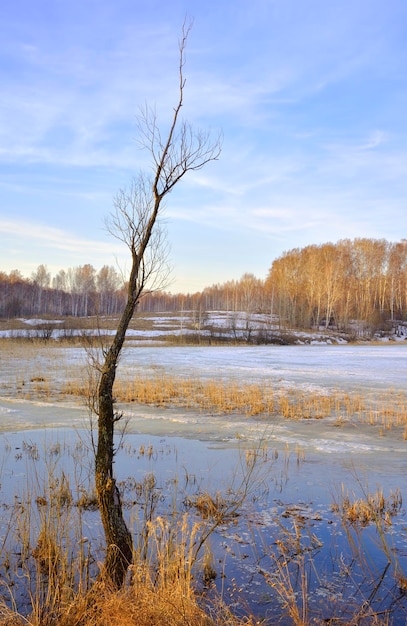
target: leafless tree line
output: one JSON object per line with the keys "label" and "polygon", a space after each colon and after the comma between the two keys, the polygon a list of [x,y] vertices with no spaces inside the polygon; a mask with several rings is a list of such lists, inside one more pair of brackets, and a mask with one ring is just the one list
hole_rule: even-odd
{"label": "leafless tree line", "polygon": [[[41,315],[73,316],[78,317],[97,315],[114,315],[122,310],[126,295],[126,282],[118,271],[112,266],[105,266],[98,272],[91,264],[60,270],[53,279],[46,265],[40,265],[28,280],[17,269],[8,274],[0,271],[0,317],[6,318]],[[240,280],[233,280],[206,288],[201,292],[172,294],[165,291],[152,289],[146,291],[138,304],[138,312],[152,312],[193,311],[200,316],[203,311],[218,310],[259,312],[268,308],[267,295],[264,289],[264,281],[251,274],[245,274]]]}
{"label": "leafless tree line", "polygon": [[56,276],[51,279],[51,274],[45,265],[40,265],[32,275],[30,279],[25,279],[17,269],[7,274],[0,271],[0,317],[9,317],[44,315],[73,316],[78,317],[94,315],[115,315],[121,310],[124,299],[123,279],[113,266],[104,266],[98,271],[90,264],[70,268],[66,271],[61,269]]}
{"label": "leafless tree line", "polygon": [[[155,313],[177,311],[193,311],[200,317],[207,311],[240,311],[248,314],[269,313],[279,319],[281,326],[293,328],[309,328],[334,326],[344,331],[354,319],[373,329],[388,321],[405,320],[407,313],[407,240],[391,243],[383,239],[354,239],[290,250],[274,261],[265,280],[260,279],[249,273],[245,274],[239,279],[211,285],[202,291],[173,294],[163,291],[147,291],[138,304],[138,311]],[[53,279],[44,265],[40,265],[28,280],[17,271],[7,274],[0,272],[0,317],[10,317],[41,315],[114,315],[122,310],[126,292],[126,286],[122,276],[114,267],[105,266],[99,271],[89,264],[60,271]]]}

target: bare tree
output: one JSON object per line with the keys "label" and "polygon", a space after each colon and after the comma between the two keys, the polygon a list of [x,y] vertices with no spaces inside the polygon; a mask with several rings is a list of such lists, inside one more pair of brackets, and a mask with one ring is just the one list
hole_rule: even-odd
{"label": "bare tree", "polygon": [[35,288],[35,292],[36,300],[34,307],[34,312],[38,314],[42,313],[42,296],[45,289],[49,288],[51,280],[51,274],[49,273],[46,265],[42,264],[38,266],[37,271],[32,273],[31,279],[33,284]]}
{"label": "bare tree", "polygon": [[162,266],[162,247],[163,233],[160,222],[164,199],[187,172],[201,169],[209,162],[218,159],[221,149],[221,136],[213,139],[209,134],[194,130],[191,125],[180,117],[184,96],[185,81],[183,73],[186,43],[191,27],[184,24],[179,45],[179,95],[168,132],[164,135],[160,131],[154,109],[144,107],[139,117],[140,142],[151,156],[153,173],[151,178],[141,173],[133,183],[129,192],[121,191],[115,199],[115,209],[108,223],[108,230],[127,245],[131,256],[131,267],[127,290],[127,300],[110,347],[104,351],[104,361],[101,365],[99,382],[97,392],[98,438],[95,463],[95,479],[99,505],[106,541],[105,576],[117,587],[122,586],[128,566],[132,561],[133,541],[123,516],[119,493],[113,473],[114,443],[114,428],[121,415],[114,410],[113,388],[118,360],[124,343],[126,332],[138,302],[145,290],[160,277]]}
{"label": "bare tree", "polygon": [[117,308],[118,291],[121,287],[121,279],[114,267],[110,266],[104,265],[97,274],[96,281],[98,296],[98,306],[97,306],[99,313],[110,315],[116,312]]}

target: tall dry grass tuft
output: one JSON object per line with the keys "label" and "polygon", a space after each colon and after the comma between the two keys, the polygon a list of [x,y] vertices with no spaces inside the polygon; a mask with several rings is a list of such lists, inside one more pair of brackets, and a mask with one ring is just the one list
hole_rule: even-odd
{"label": "tall dry grass tuft", "polygon": [[0,626],[6,626],[253,626],[260,623],[250,617],[240,618],[233,615],[231,611],[220,602],[214,602],[211,607],[206,603],[205,609],[201,607],[198,596],[185,597],[177,587],[162,589],[144,584],[137,587],[135,585],[127,586],[118,592],[99,584],[88,595],[78,594],[72,601],[57,612],[44,610],[41,615],[32,615],[25,617],[14,612],[10,609],[0,605]]}
{"label": "tall dry grass tuft", "polygon": [[399,489],[391,492],[389,496],[385,497],[383,491],[379,488],[373,493],[366,491],[362,497],[350,496],[347,489],[342,484],[342,493],[340,498],[340,502],[333,505],[333,510],[340,512],[344,521],[354,524],[358,524],[365,526],[373,522],[377,525],[383,523],[391,525],[391,519],[399,513],[402,505],[402,497]]}

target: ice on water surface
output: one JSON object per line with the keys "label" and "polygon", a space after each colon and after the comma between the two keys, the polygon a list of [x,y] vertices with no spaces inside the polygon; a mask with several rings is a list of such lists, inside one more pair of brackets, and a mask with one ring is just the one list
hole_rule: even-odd
{"label": "ice on water surface", "polygon": [[[174,476],[192,475],[197,482],[214,490],[226,488],[240,464],[242,452],[265,444],[277,460],[270,465],[266,500],[262,507],[253,500],[252,520],[271,538],[277,534],[276,517],[286,516],[289,524],[293,510],[300,519],[307,519],[329,550],[332,539],[332,501],[344,486],[351,491],[361,486],[374,490],[379,484],[385,494],[399,488],[406,500],[405,479],[407,471],[407,443],[400,428],[384,430],[356,421],[336,423],[335,418],[297,420],[267,419],[236,414],[220,415],[174,407],[143,406],[131,403],[120,406],[128,420],[128,431],[116,459],[115,470],[120,480],[134,475],[140,479],[149,471],[157,473],[163,484]],[[125,377],[148,376],[162,372],[178,377],[216,378],[238,382],[268,382],[280,388],[301,390],[307,393],[334,393],[339,390],[351,394],[363,394],[370,398],[388,393],[402,394],[407,392],[407,345],[321,346],[127,347],[118,366]],[[10,388],[11,381],[21,379],[21,372],[12,371],[12,364],[5,364],[0,373],[0,384],[8,392],[0,395],[0,437],[3,444],[2,478],[15,489],[19,480],[24,481],[24,473],[16,460],[23,442],[40,447],[54,440],[68,441],[76,433],[90,445],[88,412],[83,404],[50,396],[43,401],[14,398]],[[213,548],[225,561],[225,574],[239,580],[249,599],[254,587],[251,581],[257,566],[250,558],[226,560],[225,551],[234,551],[236,530],[225,528],[214,540]],[[400,555],[407,554],[407,542],[404,517],[394,521],[393,532],[395,547]],[[84,361],[84,354],[76,347],[66,354],[65,368],[74,367]],[[152,459],[125,452],[150,446],[159,453]],[[59,382],[67,369],[50,374]],[[36,363],[37,372],[46,370],[44,363]],[[239,545],[243,546],[245,532],[242,528]],[[5,485],[3,481],[1,497],[5,498]],[[320,586],[314,593],[322,593]]]}

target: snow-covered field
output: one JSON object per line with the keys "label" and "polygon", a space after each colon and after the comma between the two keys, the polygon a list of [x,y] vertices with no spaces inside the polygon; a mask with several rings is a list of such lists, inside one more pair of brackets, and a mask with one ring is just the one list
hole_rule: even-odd
{"label": "snow-covered field", "polygon": [[[296,420],[254,418],[236,414],[226,416],[177,408],[146,407],[130,404],[120,406],[128,419],[127,445],[176,450],[176,454],[161,455],[153,470],[166,477],[186,469],[189,475],[199,476],[215,489],[225,487],[236,471],[241,449],[253,449],[260,444],[268,448],[274,460],[268,474],[266,494],[258,505],[252,502],[253,518],[262,530],[262,539],[272,544],[278,530],[275,520],[291,507],[300,507],[304,525],[309,525],[327,549],[326,555],[343,550],[342,559],[347,560],[340,523],[331,510],[335,495],[345,488],[350,494],[382,488],[385,495],[399,488],[406,501],[407,441],[402,427],[386,429],[349,419],[337,422],[336,418]],[[119,367],[122,376],[129,377],[163,372],[182,377],[216,378],[241,382],[272,382],[278,388],[291,388],[312,393],[334,393],[338,390],[371,398],[405,394],[407,390],[407,344],[377,345],[236,346],[174,347],[129,344],[123,353]],[[48,359],[45,350],[39,355],[28,351],[25,360],[19,352],[18,359],[1,350],[0,390],[0,427],[3,449],[9,450],[2,463],[2,496],[16,484],[17,462],[13,450],[27,440],[39,443],[46,438],[68,437],[71,428],[84,429],[88,427],[88,411],[79,403],[59,399],[54,392],[70,372],[74,375],[77,367],[85,362],[84,352],[78,347],[53,347]],[[238,581],[248,602],[260,615],[267,614],[268,606],[259,604],[259,597],[264,594],[264,583],[257,577],[265,563],[256,562],[253,538],[247,528],[238,530],[223,529],[214,541],[217,557],[223,561],[225,575]],[[387,530],[400,566],[406,575],[407,559],[407,530],[405,510],[401,510]],[[17,397],[17,387],[28,383],[35,375],[49,381],[49,395],[41,400]],[[147,471],[146,462],[119,453],[115,463],[119,478]],[[328,593],[328,582],[312,582],[312,589],[317,603],[319,593]],[[405,620],[407,612],[404,598],[397,603],[397,620]],[[298,517],[287,515],[284,523],[290,528],[298,524]],[[340,576],[340,561],[333,563],[333,576]],[[381,564],[380,549],[373,557]],[[236,532],[241,537],[236,548]],[[374,545],[374,532],[368,540]]]}
{"label": "snow-covered field", "polygon": [[[278,317],[268,314],[222,311],[183,311],[182,314],[141,314],[136,317],[127,332],[127,338],[144,341],[156,341],[170,336],[177,337],[194,336],[209,340],[242,340],[251,343],[274,343],[306,345],[333,344],[347,344],[350,335],[334,329],[321,326],[316,329],[304,331],[290,329],[280,326]],[[0,329],[0,338],[46,338],[56,340],[84,335],[96,335],[102,332],[107,336],[114,334],[117,321],[110,318],[88,318],[84,320],[86,330],[68,325],[61,319],[19,318],[13,329],[7,328]],[[372,337],[372,330],[364,324],[353,321],[350,326],[353,336],[365,339],[373,339],[380,342],[407,342],[407,324],[403,321],[389,322],[387,331],[376,331]]]}

